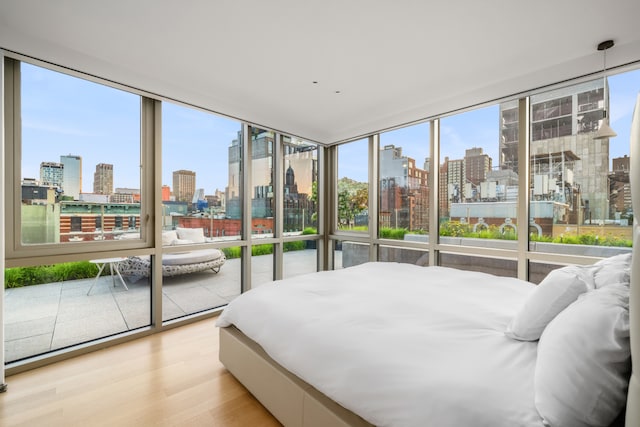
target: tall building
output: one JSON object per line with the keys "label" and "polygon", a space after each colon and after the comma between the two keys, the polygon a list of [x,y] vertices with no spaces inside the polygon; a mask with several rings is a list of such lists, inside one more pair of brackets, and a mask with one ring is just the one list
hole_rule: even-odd
{"label": "tall building", "polygon": [[439,217],[445,217],[449,216],[450,208],[450,200],[448,196],[443,196],[448,194],[448,171],[449,159],[446,155],[444,161],[440,166],[438,173],[439,178],[438,179],[438,202],[439,200],[438,213]]}
{"label": "tall building", "polygon": [[52,162],[41,162],[40,169],[40,182],[42,186],[45,186],[61,188],[63,187],[63,183],[64,165],[60,163]]}
{"label": "tall building", "polygon": [[448,163],[447,170],[447,188],[448,200],[451,202],[460,202],[466,199],[466,195],[464,194],[466,179],[466,175],[465,158],[452,160],[445,158]]}
{"label": "tall building", "polygon": [[610,217],[618,220],[617,216],[622,215],[627,215],[632,212],[630,180],[629,176],[630,168],[630,157],[627,155],[612,159],[612,170],[609,175],[610,189]]}
{"label": "tall building", "polygon": [[302,194],[311,195],[313,182],[317,180],[317,148],[313,145],[299,145],[285,140],[283,149],[286,163],[285,166],[288,170],[290,166],[295,172],[295,180],[298,192]]}
{"label": "tall building", "polygon": [[237,138],[233,139],[230,146],[228,148],[228,175],[227,186],[225,189],[225,197],[227,202],[227,206],[225,214],[228,218],[241,219],[240,191],[241,185],[241,170],[242,146],[243,136],[242,131],[238,131]]}
{"label": "tall building", "polygon": [[613,158],[612,161],[612,168],[613,172],[617,172],[618,171],[623,172],[627,172],[628,173],[630,169],[630,158],[628,155],[624,155],[624,157]]}
{"label": "tall building", "polygon": [[404,227],[412,230],[421,229],[428,230],[428,170],[416,168],[415,159],[402,155],[402,148],[391,145],[386,145],[380,151],[380,179],[381,183],[380,196],[380,219],[381,225],[392,227]]}
{"label": "tall building", "polygon": [[[487,175],[492,169],[492,160],[490,156],[486,154],[483,154],[483,149],[479,147],[469,149],[465,150],[465,171],[467,183],[471,183],[477,186],[482,182],[486,181]],[[470,198],[470,194],[466,194],[466,198]]]}
{"label": "tall building", "polygon": [[252,169],[252,217],[259,218],[273,217],[273,148],[275,136],[273,132],[256,129],[252,129],[252,155],[251,159]]}
{"label": "tall building", "polygon": [[175,200],[184,202],[191,203],[196,189],[196,174],[194,171],[186,170],[173,171],[173,189]]}
{"label": "tall building", "polygon": [[[273,217],[273,159],[274,133],[255,129],[252,134],[252,152],[251,156],[252,166],[252,217],[257,218]],[[284,138],[283,143],[283,152],[285,160],[285,171],[290,167],[295,173],[295,178],[298,194],[310,196],[312,191],[312,183],[317,180],[317,150],[315,145],[306,144],[294,139]],[[241,208],[239,204],[242,172],[240,165],[243,136],[241,131],[238,131],[238,135],[232,142],[228,149],[228,177],[227,186],[225,190],[226,217],[236,219],[240,218]]]}
{"label": "tall building", "polygon": [[[604,99],[604,83],[602,78],[584,83],[536,95],[531,98],[531,141],[530,145],[531,161],[542,159],[546,156],[551,158],[567,152],[574,158],[571,184],[580,191],[580,200],[576,206],[584,210],[582,217],[586,220],[597,221],[610,219],[608,170],[609,160],[609,139],[594,140],[593,136],[599,127],[608,108],[609,99]],[[500,105],[500,117],[501,129],[499,146],[500,150],[500,169],[510,169],[518,173],[517,149],[518,145],[518,109],[516,100]],[[563,177],[558,177],[557,182],[568,181]],[[551,186],[549,191],[556,191],[556,187]],[[536,180],[532,175],[532,183]]]}
{"label": "tall building", "polygon": [[80,156],[68,154],[60,156],[60,162],[63,166],[63,195],[69,197],[73,198],[73,200],[79,200],[79,196],[82,190],[82,157]]}
{"label": "tall building", "polygon": [[96,165],[96,169],[94,173],[93,190],[94,193],[99,194],[109,195],[113,193],[113,164],[108,164],[101,163]]}

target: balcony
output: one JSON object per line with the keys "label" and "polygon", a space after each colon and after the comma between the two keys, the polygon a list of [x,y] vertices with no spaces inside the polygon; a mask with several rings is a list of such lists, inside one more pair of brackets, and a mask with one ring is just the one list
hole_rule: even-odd
{"label": "balcony", "polygon": [[[151,313],[150,286],[147,280],[132,281],[124,277],[128,292],[115,276],[115,287],[111,276],[101,276],[96,282],[94,278],[75,280],[5,289],[5,361],[9,363],[58,350],[71,346],[149,326]],[[218,273],[208,271],[163,278],[162,295],[163,317],[165,321],[226,305],[240,293],[240,258],[227,260]],[[316,271],[316,250],[307,249],[285,253],[285,277]],[[272,281],[272,255],[252,256],[252,281],[259,284]],[[93,284],[93,289],[86,295]]]}

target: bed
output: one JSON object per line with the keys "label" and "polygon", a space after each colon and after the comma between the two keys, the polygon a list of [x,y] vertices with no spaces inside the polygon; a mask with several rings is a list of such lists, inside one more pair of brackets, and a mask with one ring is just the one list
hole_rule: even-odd
{"label": "bed", "polygon": [[[231,301],[219,318],[220,360],[285,426],[596,426],[619,425],[640,426],[640,383],[631,366],[640,366],[639,318],[637,312],[640,302],[640,258],[629,253],[603,259],[592,266],[568,266],[553,271],[538,285],[516,279],[434,266],[429,267],[392,263],[368,263],[340,270],[315,273],[263,285]],[[640,112],[638,106],[634,114],[631,150],[631,183],[640,182],[640,139]],[[632,187],[634,212],[640,212],[640,187]],[[640,251],[640,226],[634,221],[634,252]]]}

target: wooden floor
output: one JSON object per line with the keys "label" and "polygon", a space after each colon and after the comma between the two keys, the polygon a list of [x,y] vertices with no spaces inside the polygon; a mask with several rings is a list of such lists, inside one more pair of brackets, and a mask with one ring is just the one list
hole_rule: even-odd
{"label": "wooden floor", "polygon": [[216,319],[209,319],[44,367],[7,377],[8,392],[0,394],[0,426],[248,426],[276,426],[280,425],[218,361],[218,332],[214,325]]}

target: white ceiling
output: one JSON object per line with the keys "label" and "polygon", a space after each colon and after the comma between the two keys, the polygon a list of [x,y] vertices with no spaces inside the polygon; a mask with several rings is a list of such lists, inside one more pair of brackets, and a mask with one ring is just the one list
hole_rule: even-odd
{"label": "white ceiling", "polygon": [[617,45],[607,52],[607,66],[615,66],[640,60],[640,1],[550,0],[525,1],[503,0],[455,0],[435,2],[424,0],[268,0],[120,0],[98,1],[74,0],[1,0],[0,5],[0,48],[27,55],[277,130],[319,142],[329,144],[602,70],[603,57],[595,48],[602,40],[613,39]]}

